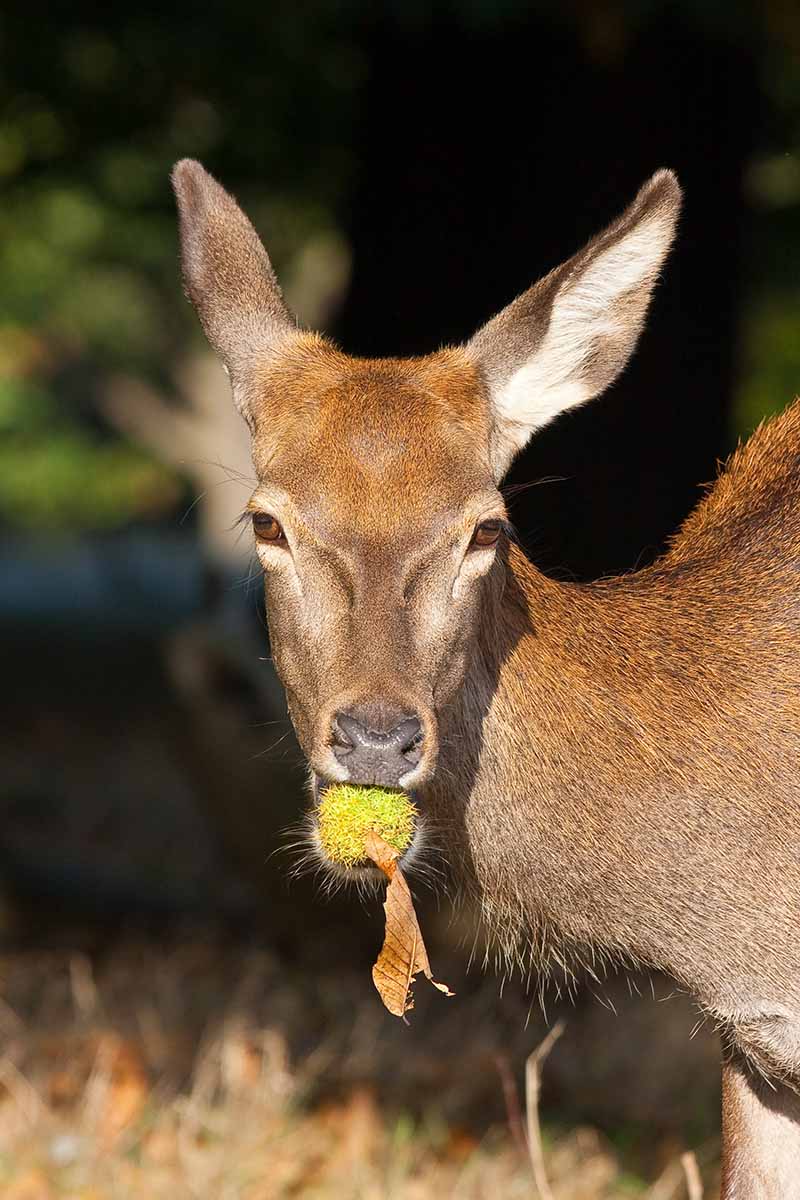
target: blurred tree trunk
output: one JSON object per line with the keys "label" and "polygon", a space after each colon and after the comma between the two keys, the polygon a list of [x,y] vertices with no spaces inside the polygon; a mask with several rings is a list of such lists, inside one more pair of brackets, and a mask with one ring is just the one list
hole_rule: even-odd
{"label": "blurred tree trunk", "polygon": [[531,554],[543,568],[588,577],[630,567],[652,556],[698,498],[697,485],[714,477],[717,457],[725,450],[737,328],[739,253],[743,212],[740,183],[758,117],[753,45],[744,38],[728,41],[666,15],[635,31],[626,28],[622,12],[603,7],[598,14],[588,8],[576,27],[557,26],[540,13],[472,30],[448,22],[375,27],[369,52],[372,69],[357,157],[362,171],[350,222],[355,261],[352,288],[337,331],[346,349],[367,354],[423,353],[446,341],[460,341],[528,284],[574,251],[628,202],[644,178],[662,165],[676,168],[687,194],[678,243],[653,306],[648,329],[626,374],[605,398],[541,434],[515,467],[510,480],[518,484],[556,475],[560,481],[519,491],[513,502],[514,518]]}

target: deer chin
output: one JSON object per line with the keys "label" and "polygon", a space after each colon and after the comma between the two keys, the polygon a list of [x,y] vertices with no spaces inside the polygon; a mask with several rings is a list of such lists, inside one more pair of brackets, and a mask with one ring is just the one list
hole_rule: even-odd
{"label": "deer chin", "polygon": [[[304,826],[304,842],[309,862],[314,870],[324,877],[326,890],[332,892],[346,886],[353,886],[363,891],[377,891],[386,878],[378,868],[370,864],[347,867],[332,861],[325,852],[321,842],[316,812],[320,800],[329,783],[313,771],[311,781],[312,807],[307,814]],[[424,816],[419,815],[410,844],[398,859],[398,864],[405,875],[412,873],[419,861],[426,844]]]}

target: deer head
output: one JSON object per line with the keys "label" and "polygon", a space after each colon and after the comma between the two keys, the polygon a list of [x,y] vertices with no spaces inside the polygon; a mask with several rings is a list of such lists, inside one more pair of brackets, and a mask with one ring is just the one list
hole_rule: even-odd
{"label": "deer head", "polygon": [[508,527],[500,484],[511,461],[536,429],[602,392],[623,369],[637,341],[656,279],[674,234],[681,198],[676,178],[666,170],[653,175],[623,214],[584,248],[520,296],[465,344],[418,359],[364,360],[347,356],[326,339],[298,329],[283,300],[265,249],[237,203],[199,164],[185,159],[175,167],[185,285],[209,339],[229,372],[235,402],[249,426],[258,485],[249,503],[258,557],[264,572],[272,649],[301,745],[319,782],[343,780],[418,789],[436,772],[439,718],[465,679],[483,610],[503,587]]}

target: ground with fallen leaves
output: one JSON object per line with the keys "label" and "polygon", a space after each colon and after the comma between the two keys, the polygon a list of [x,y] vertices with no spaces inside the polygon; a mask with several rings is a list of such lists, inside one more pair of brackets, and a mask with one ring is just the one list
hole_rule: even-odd
{"label": "ground with fallen leaves", "polygon": [[456,993],[449,999],[418,977],[408,1027],[384,1009],[370,975],[384,936],[382,896],[321,897],[311,879],[291,877],[298,858],[281,831],[298,821],[305,768],[284,722],[273,726],[264,713],[283,708],[248,666],[256,652],[213,623],[200,621],[170,641],[166,668],[162,638],[60,636],[56,655],[39,628],[6,630],[0,654],[8,679],[0,761],[0,1193],[3,1200],[234,1200],[305,1197],[311,1200],[507,1200],[535,1195],[525,1139],[524,1064],[558,1017],[568,1026],[545,1063],[540,1108],[545,1168],[556,1200],[678,1200],[687,1195],[679,1156],[695,1149],[712,1200],[719,1096],[716,1043],[684,996],[665,1001],[671,985],[642,979],[586,983],[573,1009],[549,995],[546,1021],[533,991],[466,966],[475,917],[442,899],[440,881],[427,894],[420,877],[411,881],[432,972]]}
{"label": "ground with fallen leaves", "polygon": [[[197,931],[165,940],[130,934],[83,951],[67,947],[8,951],[0,957],[0,1028],[4,1049],[0,1065],[0,1194],[7,1200],[270,1200],[285,1197],[421,1200],[534,1197],[535,1193],[524,1141],[523,1066],[546,1026],[537,1020],[525,1027],[528,1001],[512,989],[501,1002],[496,981],[473,979],[450,1001],[429,989],[407,1027],[384,1012],[367,973],[355,966],[309,972],[307,963],[283,964],[269,950],[237,946],[217,931]],[[620,1019],[593,1004],[585,1016],[578,1009],[546,1068],[542,1124],[546,1168],[556,1200],[595,1200],[636,1196],[667,1200],[687,1195],[678,1156],[688,1147],[685,1132],[647,1120],[648,1105],[663,1116],[666,1102],[650,1080],[630,1102],[644,1114],[644,1124],[626,1111],[623,1091],[660,1062],[657,1043],[649,1063],[642,1057],[634,1008]],[[612,1124],[604,1131],[571,1112],[583,1072],[590,1109],[599,1085],[586,1046],[603,1062]],[[714,1177],[713,1111],[693,1145],[710,1186]],[[595,1029],[601,1014],[620,1044],[615,1074]],[[687,1077],[665,1085],[677,1091],[676,1112],[685,1109]],[[704,1048],[691,1067],[702,1082],[708,1070]],[[657,1038],[670,1060],[677,1056],[669,1034]],[[689,1046],[683,1013],[675,1044]],[[632,1038],[634,1059],[626,1078],[625,1047]],[[457,974],[464,964],[444,964]]]}

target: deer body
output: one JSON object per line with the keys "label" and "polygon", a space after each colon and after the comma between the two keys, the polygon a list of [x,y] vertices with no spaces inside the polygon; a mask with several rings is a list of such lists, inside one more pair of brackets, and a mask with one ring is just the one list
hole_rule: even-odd
{"label": "deer body", "polygon": [[416,360],[353,360],[324,339],[297,330],[284,305],[265,250],[240,208],[199,165],[184,161],[175,168],[186,288],[230,374],[235,401],[250,427],[258,485],[250,503],[258,557],[264,571],[273,655],[317,790],[338,779],[413,789],[430,827],[442,833],[460,880],[475,894],[506,961],[524,966],[622,960],[665,970],[687,989],[719,1026],[723,1041],[723,1197],[762,1200],[800,1198],[800,497],[800,406],[758,431],[680,530],[665,557],[639,573],[586,585],[555,582],[533,568],[510,536],[499,483],[513,457],[537,428],[602,391],[624,367],[641,329],[650,295],[674,232],[681,192],[668,171],[655,175],[620,218],[481,329],[466,345]]}
{"label": "deer body", "polygon": [[[425,803],[439,827],[459,831],[463,873],[474,880],[487,920],[512,961],[534,954],[634,960],[669,972],[727,1027],[769,1075],[794,1074],[800,1064],[800,782],[800,683],[796,649],[800,635],[800,608],[795,595],[800,537],[788,556],[746,565],[746,543],[731,536],[729,557],[723,547],[733,519],[713,493],[705,503],[719,523],[703,549],[693,521],[664,560],[636,575],[592,585],[562,584],[543,577],[514,548],[496,614],[484,627],[464,691],[442,731],[441,765]],[[793,433],[800,452],[800,408],[759,435],[766,444]],[[746,477],[754,443],[734,467]]]}

